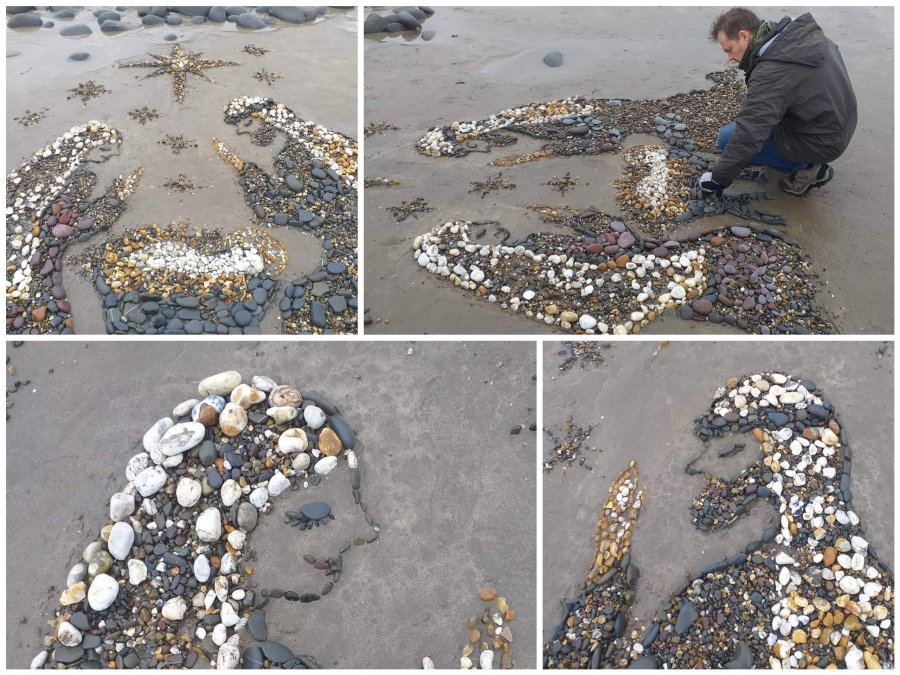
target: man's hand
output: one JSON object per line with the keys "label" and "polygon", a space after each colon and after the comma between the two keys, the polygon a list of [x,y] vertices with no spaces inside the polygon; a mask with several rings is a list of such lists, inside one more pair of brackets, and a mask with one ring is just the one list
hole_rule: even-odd
{"label": "man's hand", "polygon": [[713,195],[717,198],[721,199],[723,192],[723,188],[719,183],[714,180],[710,171],[706,171],[700,178],[699,185],[702,193],[705,198]]}

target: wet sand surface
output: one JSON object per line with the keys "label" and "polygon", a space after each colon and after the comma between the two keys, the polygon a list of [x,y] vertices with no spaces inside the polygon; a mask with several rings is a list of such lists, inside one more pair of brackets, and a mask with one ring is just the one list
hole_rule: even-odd
{"label": "wet sand surface", "polygon": [[[224,121],[223,107],[237,96],[268,96],[292,109],[297,116],[353,138],[357,136],[357,11],[331,9],[313,24],[292,25],[279,21],[275,27],[248,31],[232,23],[143,27],[134,8],[122,13],[128,32],[102,34],[90,9],[77,10],[75,20],[56,20],[54,29],[7,29],[7,173],[73,126],[97,119],[118,129],[124,141],[107,153],[97,149],[88,155],[87,164],[99,176],[95,196],[115,179],[144,166],[143,177],[125,212],[112,229],[113,235],[145,224],[187,221],[192,227],[230,231],[255,223],[236,172],[216,155],[211,143],[214,136],[234,148],[242,159],[256,162],[264,171],[271,171],[273,160],[287,138],[279,132],[270,146],[258,147]],[[178,105],[169,75],[144,79],[153,69],[117,67],[121,63],[154,60],[146,53],[169,54],[174,43],[162,39],[172,32],[185,50],[203,53],[203,58],[241,63],[203,71],[214,83],[189,75],[184,105]],[[85,244],[72,243],[62,277],[73,309],[78,334],[106,334],[100,296],[71,262],[71,257],[102,240],[99,234]],[[266,230],[286,246],[289,264],[277,278],[284,283],[310,272],[319,264],[323,251],[319,238],[287,227]],[[111,91],[83,104],[66,91],[91,79]],[[279,333],[281,323],[275,299],[267,311],[260,328],[264,333]],[[176,154],[160,140],[181,134],[197,144]],[[167,189],[162,184],[185,174],[198,189],[184,193]],[[142,125],[126,113],[145,106],[159,111],[161,117]],[[83,37],[62,37],[58,31],[76,22],[89,25],[94,33]],[[44,120],[24,128],[12,118],[48,107]],[[271,86],[252,77],[262,69],[282,76]],[[271,51],[259,57],[243,52],[244,46],[251,43]],[[73,52],[90,52],[90,58],[82,63],[67,60]],[[38,12],[47,20],[50,12]]]}
{"label": "wet sand surface", "polygon": [[[511,652],[517,667],[535,667],[536,565],[535,434],[527,429],[536,418],[535,351],[532,343],[251,343],[146,342],[124,343],[35,342],[9,350],[17,373],[6,381],[31,380],[14,395],[7,428],[7,529],[10,545],[7,561],[7,666],[25,669],[37,653],[70,569],[107,520],[109,497],[125,485],[124,470],[128,459],[140,451],[143,432],[181,401],[196,396],[198,380],[225,369],[237,369],[247,382],[253,374],[264,374],[303,390],[315,388],[339,407],[357,434],[363,498],[383,530],[377,542],[346,552],[341,580],[326,598],[311,605],[272,599],[265,611],[270,636],[299,654],[310,654],[325,668],[421,668],[421,659],[430,652],[437,667],[456,666],[467,634],[466,620],[487,605],[477,597],[484,586],[493,585],[518,613],[510,625],[515,639]],[[368,528],[352,500],[344,466],[316,487],[279,496],[247,541],[258,556],[251,581],[258,589],[278,587],[303,593],[321,589],[322,577],[301,559],[303,554],[333,555],[340,543]],[[283,523],[283,512],[314,500],[328,500],[337,518],[326,527],[303,533]],[[252,643],[249,633],[241,635],[241,648]],[[521,434],[510,435],[511,427],[524,423]]]}
{"label": "wet sand surface", "polygon": [[[366,188],[365,307],[373,323],[365,327],[366,333],[469,333],[548,334],[558,330],[475,299],[418,267],[411,253],[414,237],[450,220],[498,221],[512,233],[509,241],[548,228],[526,204],[568,205],[617,213],[611,181],[621,173],[622,155],[552,158],[502,169],[487,164],[501,156],[537,150],[541,143],[523,136],[516,145],[460,158],[431,158],[418,153],[414,144],[429,129],[458,121],[478,120],[517,105],[579,95],[607,98],[657,98],[708,86],[704,75],[724,67],[722,50],[707,38],[708,27],[721,8],[439,8],[423,25],[437,34],[429,43],[409,32],[400,37],[365,36],[364,125],[385,121],[398,127],[365,138],[365,176],[401,180],[399,186]],[[781,174],[769,169],[768,193],[776,197],[759,208],[788,217],[787,233],[810,255],[824,285],[817,298],[843,334],[891,333],[893,329],[893,9],[817,7],[812,14],[828,36],[839,45],[858,99],[859,123],[850,147],[835,164],[835,180],[803,199],[786,195],[776,186]],[[648,333],[738,333],[728,326],[663,318],[644,330]],[[398,224],[385,208],[422,196],[435,211],[414,215]],[[471,184],[499,173],[517,189],[470,195]],[[545,183],[568,172],[578,185],[563,196]],[[807,10],[763,8],[754,10],[760,17],[796,16]],[[565,62],[558,68],[545,67],[541,58],[550,51],[561,51]],[[741,221],[726,216],[694,220],[692,225],[730,225]],[[625,142],[627,146],[660,139],[634,135]],[[738,183],[734,189],[756,191],[760,184]],[[484,244],[500,239],[490,226]]]}
{"label": "wet sand surface", "polygon": [[[673,342],[662,348],[658,342],[618,343],[602,351],[605,363],[573,367],[561,375],[559,367],[567,355],[564,343],[547,341],[543,346],[544,398],[544,426],[562,440],[567,420],[592,432],[581,454],[592,471],[576,463],[563,472],[561,463],[543,477],[543,638],[549,640],[562,615],[563,605],[581,589],[595,551],[594,531],[612,480],[633,460],[638,462],[641,486],[646,486],[646,496],[632,537],[631,556],[641,572],[632,616],[645,626],[680,583],[702,568],[741,551],[778,517],[776,511],[760,501],[729,528],[713,533],[701,533],[690,523],[690,500],[705,488],[705,475],[686,475],[685,466],[696,457],[695,468],[730,480],[759,458],[754,438],[735,435],[714,439],[706,447],[693,433],[693,419],[707,410],[716,390],[732,377],[772,371],[812,379],[834,405],[853,450],[851,482],[854,508],[864,525],[867,539],[888,564],[894,563],[893,345],[883,342],[855,343]],[[719,450],[744,441],[748,449],[725,460],[716,456]],[[548,456],[555,444],[544,434],[544,457]]]}

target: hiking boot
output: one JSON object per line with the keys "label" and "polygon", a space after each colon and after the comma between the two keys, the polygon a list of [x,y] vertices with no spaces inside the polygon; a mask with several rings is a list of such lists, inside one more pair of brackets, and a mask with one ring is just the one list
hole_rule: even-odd
{"label": "hiking boot", "polygon": [[817,187],[822,187],[832,179],[834,175],[833,169],[827,164],[819,164],[807,169],[795,171],[780,180],[779,185],[784,192],[797,196],[803,196],[811,189]]}

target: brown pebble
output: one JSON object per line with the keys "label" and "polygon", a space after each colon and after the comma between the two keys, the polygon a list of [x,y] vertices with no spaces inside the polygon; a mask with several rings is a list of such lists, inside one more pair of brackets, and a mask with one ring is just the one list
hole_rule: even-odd
{"label": "brown pebble", "polygon": [[823,562],[826,566],[830,566],[834,563],[836,559],[837,551],[834,547],[829,546],[824,549],[823,554]]}
{"label": "brown pebble", "polygon": [[481,632],[476,628],[472,628],[474,629],[470,629],[468,637],[470,643],[477,644],[481,639]]}
{"label": "brown pebble", "polygon": [[497,596],[497,592],[494,588],[490,587],[485,587],[480,593],[480,599],[484,601],[490,601],[494,600]]}

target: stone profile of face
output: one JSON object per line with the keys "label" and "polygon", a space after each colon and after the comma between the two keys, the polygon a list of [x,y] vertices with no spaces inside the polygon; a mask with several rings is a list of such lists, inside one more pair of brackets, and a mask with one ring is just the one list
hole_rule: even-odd
{"label": "stone profile of face", "polygon": [[[381,526],[368,515],[362,497],[357,437],[339,409],[319,392],[280,384],[265,376],[253,376],[247,383],[238,371],[226,371],[200,381],[197,397],[176,404],[171,415],[154,423],[143,436],[143,450],[132,457],[124,468],[124,487],[110,498],[109,520],[69,574],[46,646],[36,657],[32,666],[52,666],[191,667],[200,659],[219,668],[262,668],[268,664],[284,667],[316,667],[313,657],[294,654],[289,647],[269,638],[263,608],[273,598],[311,604],[333,600],[327,597],[341,577],[346,549],[377,541]],[[349,489],[361,512],[353,517],[353,532],[342,532],[348,539],[328,556],[302,556],[323,577],[316,589],[254,589],[249,538],[260,517],[285,504],[286,526],[315,531],[335,519],[327,499],[336,490],[321,490],[335,481],[339,463],[349,475]],[[277,500],[292,490],[304,492],[303,499]],[[300,532],[306,544],[317,532]]]}

